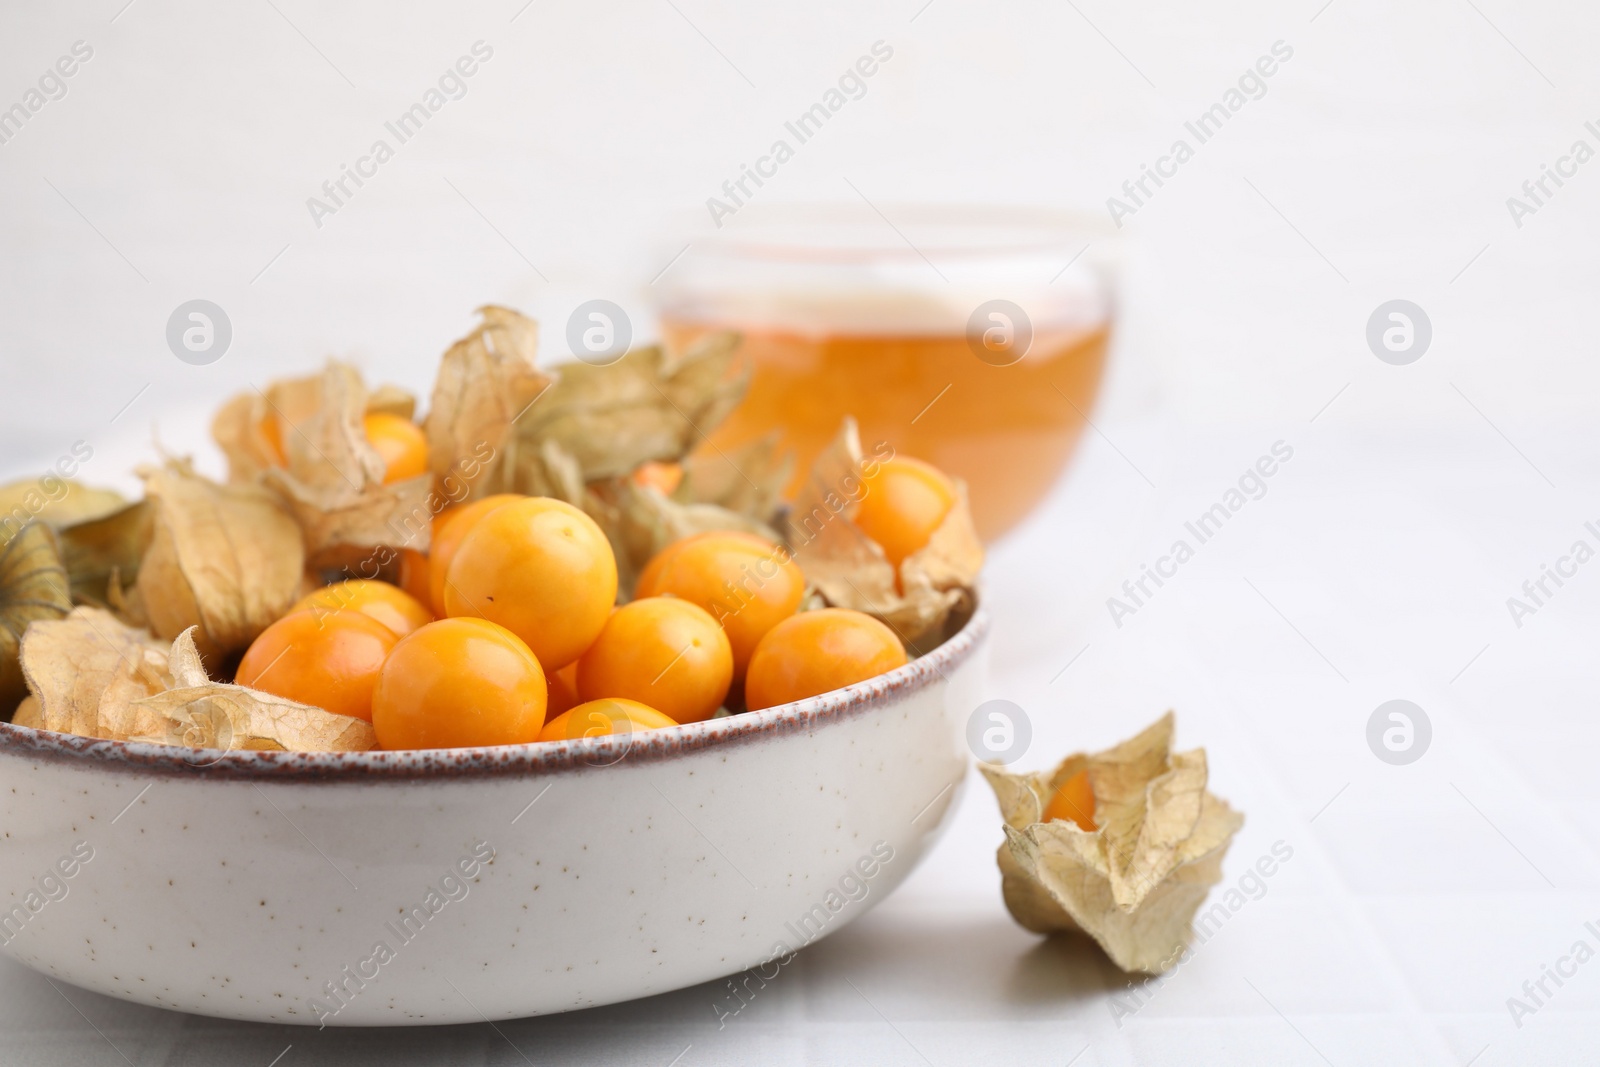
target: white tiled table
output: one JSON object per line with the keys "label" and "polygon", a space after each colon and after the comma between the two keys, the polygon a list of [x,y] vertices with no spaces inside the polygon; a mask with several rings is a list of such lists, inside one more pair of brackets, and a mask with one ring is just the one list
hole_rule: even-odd
{"label": "white tiled table", "polygon": [[[630,1005],[499,1026],[361,1033],[240,1026],[139,1008],[64,988],[0,961],[0,1067],[373,1064],[963,1064],[1152,1065],[1600,1063],[1600,962],[1590,962],[1518,1029],[1505,1004],[1600,917],[1599,563],[1588,566],[1518,630],[1504,603],[1600,516],[1600,374],[1593,358],[1600,164],[1589,164],[1519,228],[1504,205],[1594,119],[1597,10],[1581,3],[1113,3],[1033,4],[828,0],[802,6],[692,2],[212,5],[114,0],[102,5],[8,5],[0,17],[1,108],[77,39],[93,42],[96,58],[0,154],[0,474],[34,476],[80,438],[96,449],[83,478],[103,484],[148,451],[151,422],[172,450],[194,448],[217,398],[343,352],[418,390],[475,305],[497,299],[540,315],[555,349],[568,312],[596,295],[648,307],[651,281],[687,238],[656,242],[670,217],[709,231],[701,203],[873,40],[892,41],[896,59],[761,195],[772,200],[892,198],[1102,205],[1280,38],[1296,49],[1270,85],[1140,210],[1116,375],[1072,475],[1034,522],[995,552],[987,581],[996,621],[993,690],[1030,711],[1034,764],[1123,737],[1175,705],[1181,744],[1208,747],[1215,789],[1248,815],[1226,869],[1231,879],[1281,839],[1295,856],[1133,1019],[1112,1014],[1125,981],[1087,944],[1042,942],[1013,926],[998,900],[995,806],[975,776],[945,842],[904,888],[855,924],[804,952],[759,999],[719,1031],[716,984]],[[496,48],[494,63],[339,217],[315,228],[303,200],[479,36]],[[1295,459],[1139,613],[1115,628],[1103,604],[1279,438]],[[237,332],[228,358],[201,369],[174,360],[160,334],[174,306],[199,295],[226,306]],[[1371,310],[1396,296],[1418,301],[1434,320],[1434,349],[1410,368],[1379,364],[1360,336]],[[1382,764],[1364,742],[1368,715],[1394,697],[1427,709],[1433,746],[1412,766]]]}
{"label": "white tiled table", "polygon": [[[1529,568],[1565,546],[1580,518],[1582,456],[1570,449],[1549,469],[1555,492],[1486,425],[1441,438],[1376,440],[1341,427],[1337,405],[1317,420],[1217,436],[1191,434],[1133,420],[1103,424],[1136,471],[1098,436],[1044,513],[994,555],[989,577],[995,632],[992,693],[1021,703],[1036,728],[1029,765],[1128,734],[1169,705],[1178,707],[1180,744],[1208,747],[1214,788],[1248,815],[1226,866],[1227,885],[1280,839],[1294,855],[1163,987],[1139,994],[1087,941],[1043,941],[1013,926],[1000,901],[992,854],[999,838],[994,801],[974,773],[951,833],[911,881],[874,911],[806,952],[743,1011],[718,1027],[719,982],[623,1006],[515,1023],[418,1030],[325,1032],[219,1022],[133,1006],[62,986],[0,962],[0,1062],[9,1066],[234,1064],[467,1063],[724,1064],[963,1064],[993,1062],[1117,1065],[1588,1063],[1600,1017],[1600,963],[1584,968],[1517,1029],[1504,1003],[1600,916],[1600,790],[1593,785],[1593,641],[1600,590],[1583,574],[1519,631],[1503,606]],[[1295,459],[1137,615],[1115,628],[1103,600],[1278,438],[1294,442]],[[1367,749],[1364,724],[1377,704],[1400,696],[1424,707],[1435,731],[1428,753],[1411,766],[1386,766]]]}

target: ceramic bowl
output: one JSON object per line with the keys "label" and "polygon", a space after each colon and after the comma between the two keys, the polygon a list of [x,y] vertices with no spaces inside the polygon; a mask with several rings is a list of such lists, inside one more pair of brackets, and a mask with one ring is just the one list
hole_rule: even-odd
{"label": "ceramic bowl", "polygon": [[980,700],[987,619],[981,611],[940,648],[887,675],[788,706],[661,730],[567,742],[479,749],[328,754],[205,751],[88,739],[0,724],[0,951],[47,975],[109,996],[216,1017],[314,1025],[440,1024],[504,1019],[589,1007],[661,993],[751,969],[772,979],[803,945],[842,928],[890,893],[930,850],[954,811],[967,771],[966,719]]}

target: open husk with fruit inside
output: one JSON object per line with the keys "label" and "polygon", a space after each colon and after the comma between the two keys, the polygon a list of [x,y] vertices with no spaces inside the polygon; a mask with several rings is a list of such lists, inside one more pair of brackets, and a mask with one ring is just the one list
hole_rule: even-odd
{"label": "open husk with fruit inside", "polygon": [[[207,477],[189,459],[169,456],[138,470],[145,492],[135,502],[70,482],[41,502],[24,482],[0,492],[0,695],[0,713],[19,725],[104,739],[211,748],[334,751],[556,740],[687,722],[784,701],[880,673],[936,647],[971,617],[982,556],[961,484],[875,443],[864,451],[852,421],[814,466],[796,500],[782,498],[793,464],[774,435],[706,462],[696,450],[742,399],[748,378],[736,334],[713,335],[682,352],[642,347],[607,365],[539,366],[537,324],[512,310],[489,306],[477,327],[444,351],[425,415],[405,389],[369,383],[344,361],[223,400],[211,428],[228,467],[225,480]],[[406,686],[384,680],[446,637],[462,649],[496,643],[522,673],[514,686],[457,678],[490,709],[504,705],[506,722],[478,731],[463,708],[460,722],[403,730],[380,714]],[[876,644],[851,675],[830,674],[804,657],[817,630],[857,626]],[[306,685],[334,661],[361,684]],[[602,714],[567,715],[608,700]],[[517,587],[517,568],[540,579]]]}
{"label": "open husk with fruit inside", "polygon": [[1160,974],[1177,965],[1189,943],[1194,915],[1210,890],[1221,878],[1221,862],[1244,817],[1208,791],[1205,750],[1172,752],[1175,717],[1169,712],[1138,735],[1103,752],[1071,755],[1050,771],[1017,774],[995,765],[980,766],[999,803],[1006,837],[997,854],[1005,903],[1017,923],[1036,933],[1081,932],[1093,938],[1122,970]]}

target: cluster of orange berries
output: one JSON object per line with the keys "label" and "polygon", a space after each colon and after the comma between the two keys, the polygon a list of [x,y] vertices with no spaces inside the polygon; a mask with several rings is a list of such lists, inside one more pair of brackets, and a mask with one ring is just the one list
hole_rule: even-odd
{"label": "cluster of orange berries", "polygon": [[[631,602],[617,607],[618,571],[611,546],[601,528],[580,509],[550,498],[500,494],[448,509],[434,519],[430,553],[405,552],[399,584],[357,579],[328,585],[305,597],[253,642],[237,668],[237,683],[372,723],[382,749],[443,748],[563,740],[701,721],[716,714],[736,686],[750,711],[804,699],[894,670],[907,662],[901,642],[885,624],[863,613],[831,608],[800,612],[806,579],[785,548],[750,534],[728,530],[701,534],[671,544],[646,565]],[[955,498],[947,478],[916,460],[893,460],[877,473],[883,488],[868,515],[876,536],[901,556],[925,544]],[[368,433],[389,465],[417,466],[402,448],[392,456],[370,424]],[[946,488],[945,500],[929,502],[929,486]]]}

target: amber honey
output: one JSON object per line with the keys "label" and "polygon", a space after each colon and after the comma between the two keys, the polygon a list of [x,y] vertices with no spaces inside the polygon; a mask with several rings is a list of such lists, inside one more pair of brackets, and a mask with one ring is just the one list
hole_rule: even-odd
{"label": "amber honey", "polygon": [[745,401],[700,450],[707,459],[779,428],[798,461],[792,492],[815,455],[836,435],[844,415],[856,417],[866,449],[886,440],[896,452],[925,460],[967,481],[977,528],[990,541],[1018,523],[1048,491],[1067,463],[1083,429],[1101,379],[1110,326],[1037,327],[1025,356],[1011,365],[994,365],[976,357],[964,333],[858,332],[821,333],[789,328],[666,321],[662,324],[669,345],[685,345],[707,330],[723,327],[740,328],[754,374]]}
{"label": "amber honey", "polygon": [[[1086,233],[1077,218],[1033,208],[835,204],[778,206],[765,215],[746,208],[734,227],[698,241],[672,268],[660,290],[663,341],[680,348],[711,330],[738,330],[754,375],[745,401],[699,450],[707,462],[721,462],[723,453],[779,429],[797,461],[794,491],[817,454],[835,437],[845,416],[855,416],[867,451],[885,442],[896,452],[929,462],[967,482],[978,532],[990,541],[1018,523],[1049,490],[1071,457],[1101,381],[1115,304],[1111,271],[1098,254],[1116,243],[1105,232]],[[1007,331],[999,348],[990,347],[991,325],[1003,321]]]}

